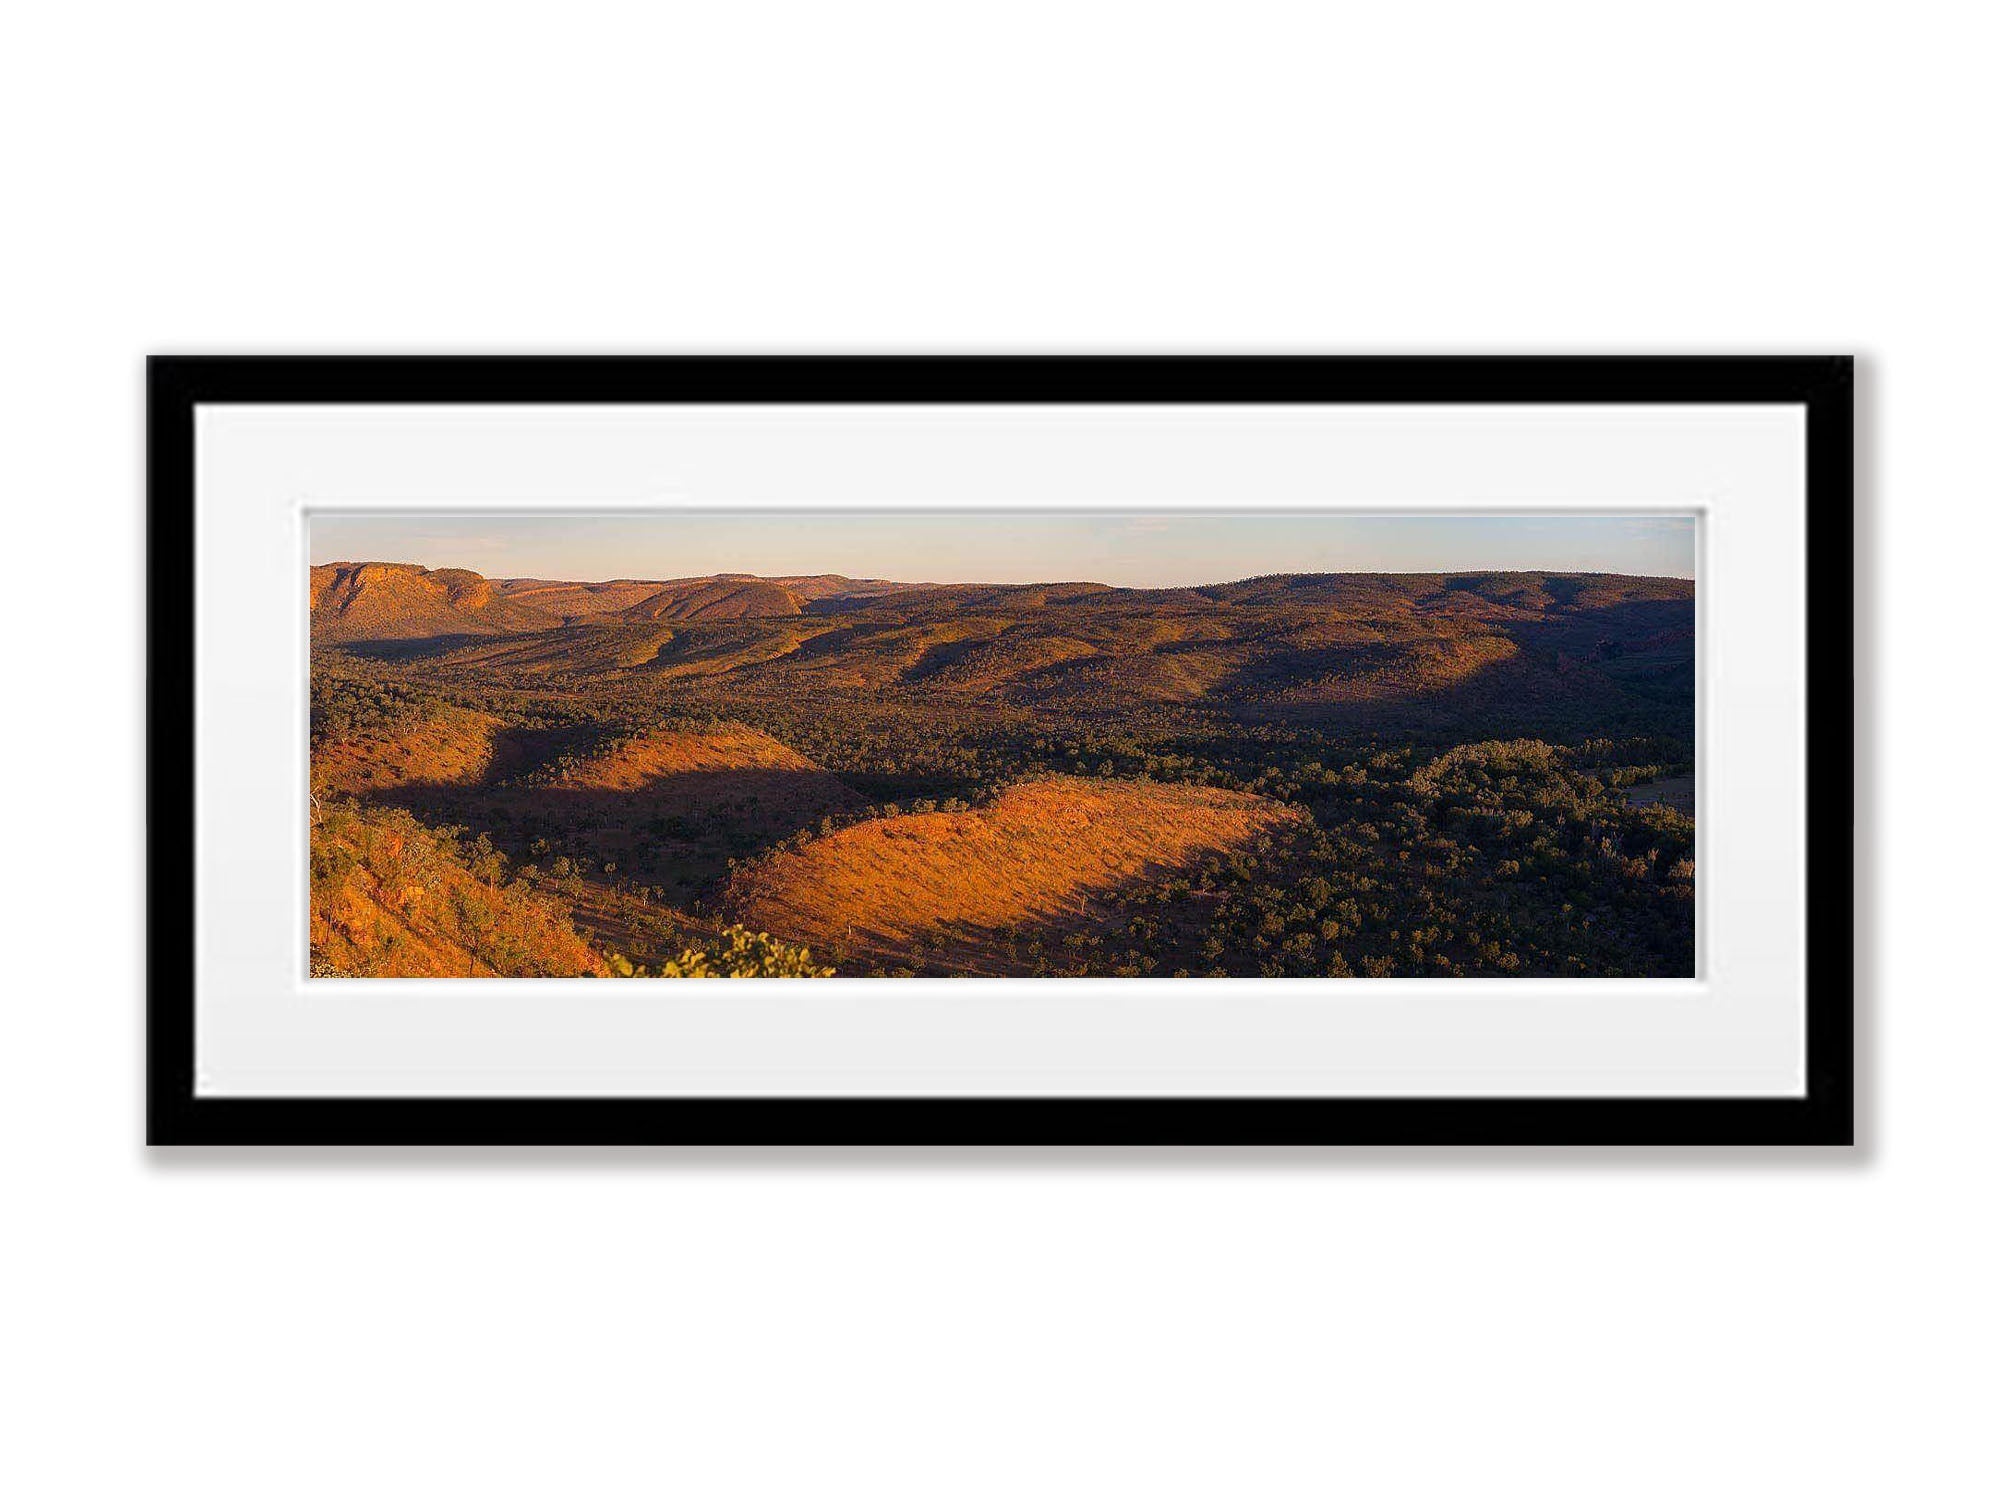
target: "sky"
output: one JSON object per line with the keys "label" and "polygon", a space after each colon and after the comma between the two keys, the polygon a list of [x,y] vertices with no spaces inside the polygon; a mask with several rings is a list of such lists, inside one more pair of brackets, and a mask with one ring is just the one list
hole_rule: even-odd
{"label": "sky", "polygon": [[666,579],[730,572],[774,576],[827,573],[915,582],[1096,582],[1129,587],[1187,586],[1286,572],[1580,571],[1694,578],[1697,524],[1691,515],[1369,515],[1321,513],[859,512],[816,511],[631,515],[315,515],[310,534],[312,562],[383,561],[469,569],[490,576],[596,581],[615,578]]}

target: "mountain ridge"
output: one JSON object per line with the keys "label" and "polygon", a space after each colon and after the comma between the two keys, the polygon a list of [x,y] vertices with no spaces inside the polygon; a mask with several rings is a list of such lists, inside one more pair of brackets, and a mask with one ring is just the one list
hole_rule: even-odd
{"label": "mountain ridge", "polygon": [[[493,578],[462,568],[430,569],[419,564],[369,561],[320,563],[309,570],[313,636],[329,641],[523,633],[594,620],[646,621],[763,619],[848,612],[879,600],[921,597],[961,607],[997,603],[1036,605],[1089,601],[1164,604],[1301,602],[1337,590],[1351,595],[1403,591],[1427,583],[1439,594],[1473,596],[1491,605],[1533,609],[1584,607],[1608,585],[1623,585],[1619,599],[1630,599],[1636,587],[1652,600],[1693,599],[1694,582],[1670,577],[1558,570],[1451,570],[1399,573],[1357,571],[1282,573],[1168,588],[1139,588],[1076,579],[1027,583],[913,582],[832,574],[788,575],[721,573],[673,579],[560,580],[541,578]],[[1504,594],[1485,585],[1512,584]]]}
{"label": "mountain ridge", "polygon": [[330,565],[347,571],[316,588],[315,642],[522,686],[590,681],[646,686],[727,682],[748,691],[800,695],[909,689],[925,696],[1097,708],[1204,702],[1262,716],[1429,719],[1452,714],[1566,701],[1635,714],[1691,685],[1694,666],[1694,583],[1686,580],[1601,573],[1486,572],[1275,574],[1190,588],[1132,589],[1093,583],[905,585],[819,574],[787,581],[724,574],[649,587],[642,579],[563,587],[605,590],[594,613],[548,606],[558,585],[379,565]]}

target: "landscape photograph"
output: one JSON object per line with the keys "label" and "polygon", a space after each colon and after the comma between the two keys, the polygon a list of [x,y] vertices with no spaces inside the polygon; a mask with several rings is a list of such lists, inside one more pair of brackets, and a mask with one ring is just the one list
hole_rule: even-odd
{"label": "landscape photograph", "polygon": [[1094,512],[982,512],[733,511],[612,515],[316,514],[310,530],[310,970],[313,977],[1689,978],[1696,973],[1696,522],[1690,515]]}

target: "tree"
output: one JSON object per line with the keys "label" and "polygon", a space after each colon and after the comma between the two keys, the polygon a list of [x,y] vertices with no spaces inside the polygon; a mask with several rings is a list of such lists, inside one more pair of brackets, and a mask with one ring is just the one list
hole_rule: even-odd
{"label": "tree", "polygon": [[[835,969],[815,964],[807,947],[785,943],[762,932],[753,933],[739,923],[725,928],[717,940],[684,949],[679,958],[662,964],[659,977],[674,978],[713,977],[740,978],[833,978]],[[609,961],[613,973],[622,977],[647,977],[645,969],[614,953]]]}

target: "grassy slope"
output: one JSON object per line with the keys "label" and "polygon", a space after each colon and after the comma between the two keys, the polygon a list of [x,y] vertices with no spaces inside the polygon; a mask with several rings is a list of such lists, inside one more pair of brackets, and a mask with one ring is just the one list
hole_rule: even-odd
{"label": "grassy slope", "polygon": [[482,780],[492,767],[501,720],[489,714],[441,705],[429,713],[391,725],[355,728],[328,738],[312,750],[312,778],[316,793],[353,796],[413,784],[467,784]]}
{"label": "grassy slope", "polygon": [[323,814],[313,829],[309,933],[315,973],[346,976],[407,977],[575,976],[604,974],[604,964],[576,933],[562,902],[481,878],[468,867],[458,849],[399,811],[332,809]]}
{"label": "grassy slope", "polygon": [[1012,787],[986,808],[870,820],[808,843],[800,852],[774,854],[739,873],[728,890],[728,904],[746,923],[819,950],[890,960],[905,951],[913,938],[944,939],[976,965],[983,934],[1020,925],[1060,924],[1090,916],[1091,898],[1141,876],[1177,868],[1205,854],[1239,848],[1302,817],[1298,811],[1266,799],[1198,787],[1054,777]]}
{"label": "grassy slope", "polygon": [[556,785],[603,790],[636,791],[677,776],[757,770],[825,775],[814,762],[766,734],[739,726],[728,726],[707,732],[662,730],[625,739],[564,771]]}
{"label": "grassy slope", "polygon": [[[547,921],[514,921],[522,933],[549,933],[554,972],[595,972],[571,945],[577,931],[599,954],[617,951],[652,965],[677,952],[702,930],[674,906],[648,900],[595,870],[598,862],[615,861],[644,884],[688,877],[703,883],[720,877],[725,853],[703,842],[709,817],[768,839],[860,805],[858,794],[807,758],[767,735],[732,724],[705,731],[659,731],[617,739],[574,759],[547,760],[559,737],[522,734],[492,715],[437,704],[387,722],[328,735],[313,751],[313,784],[327,812],[315,842],[313,889],[315,953],[337,973],[484,974],[492,963],[467,936],[435,913],[470,906],[473,929],[503,924],[509,906],[486,885],[472,888],[448,869],[459,857],[423,826],[447,824],[488,828],[548,814],[560,820],[555,849],[539,860],[544,878],[556,852],[590,857],[589,872],[537,898]],[[401,865],[403,844],[424,848],[423,863],[440,868],[445,908],[373,868],[373,854]],[[661,818],[692,820],[671,836],[660,833]],[[344,796],[363,800],[358,816],[337,807]],[[398,805],[419,815],[415,823],[399,822]]]}

